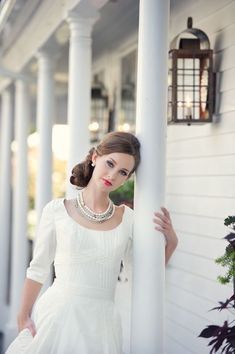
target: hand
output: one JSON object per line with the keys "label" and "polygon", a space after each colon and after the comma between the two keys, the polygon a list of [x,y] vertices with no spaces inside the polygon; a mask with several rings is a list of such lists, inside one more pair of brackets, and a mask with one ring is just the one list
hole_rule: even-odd
{"label": "hand", "polygon": [[162,213],[158,212],[154,212],[155,217],[153,220],[153,222],[158,226],[155,226],[155,229],[161,232],[162,232],[165,237],[167,244],[168,245],[173,247],[171,248],[175,248],[177,246],[178,240],[177,236],[172,225],[172,224],[169,211],[166,208],[162,207],[161,206]]}
{"label": "hand", "polygon": [[30,331],[33,337],[36,335],[36,329],[35,325],[33,321],[28,315],[20,314],[17,316],[18,330],[19,332],[26,328],[28,328]]}

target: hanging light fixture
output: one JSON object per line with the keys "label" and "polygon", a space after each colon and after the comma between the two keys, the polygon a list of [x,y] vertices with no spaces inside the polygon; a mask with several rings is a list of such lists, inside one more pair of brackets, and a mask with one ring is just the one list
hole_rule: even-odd
{"label": "hanging light fixture", "polygon": [[89,125],[89,128],[91,136],[91,142],[95,142],[99,141],[108,130],[108,96],[107,91],[103,83],[104,82],[99,81],[97,76],[95,76],[91,92],[91,121]]}
{"label": "hanging light fixture", "polygon": [[[210,43],[207,35],[201,30],[192,27],[192,17],[188,17],[187,29],[176,36],[171,43],[169,54],[169,58],[168,95],[168,123],[185,123],[189,125],[193,123],[201,123],[212,122],[215,103],[215,89],[214,91],[215,78],[213,72],[213,50],[210,49]],[[192,35],[197,38],[181,38],[183,34]]]}

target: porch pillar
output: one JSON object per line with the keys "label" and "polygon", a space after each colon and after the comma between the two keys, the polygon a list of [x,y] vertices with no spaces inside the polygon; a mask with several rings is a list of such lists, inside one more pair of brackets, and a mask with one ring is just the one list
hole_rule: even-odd
{"label": "porch pillar", "polygon": [[138,170],[135,186],[135,200],[134,204],[135,210],[134,238],[133,253],[133,277],[132,310],[131,354],[164,354],[164,299],[165,277],[165,246],[164,237],[154,229],[153,218],[153,212],[160,209],[164,205],[165,183],[166,137],[167,107],[167,80],[168,46],[169,6],[169,0],[140,0],[139,21],[139,34],[137,86],[137,115],[136,132],[141,144],[141,156],[142,162]]}
{"label": "porch pillar", "polygon": [[9,305],[8,292],[8,281],[10,273],[9,264],[9,256],[11,233],[11,194],[12,190],[11,177],[12,173],[11,148],[11,144],[13,137],[13,107],[12,90],[8,88],[1,93],[1,119],[0,160],[0,225],[1,229],[0,236],[0,309],[0,331],[3,331],[6,322],[8,305]]}
{"label": "porch pillar", "polygon": [[17,332],[17,324],[16,319],[19,308],[22,289],[25,277],[25,271],[27,266],[28,258],[27,224],[28,198],[28,165],[27,160],[28,152],[27,141],[29,126],[29,96],[27,83],[21,79],[18,79],[15,83],[15,151],[13,181],[13,187],[14,191],[13,200],[13,215],[11,265],[11,286],[10,309],[10,315],[8,321],[8,328],[13,337]]}
{"label": "porch pillar", "polygon": [[90,143],[88,126],[90,122],[91,78],[91,34],[93,25],[97,17],[97,10],[87,0],[80,2],[79,6],[68,14],[67,20],[69,24],[70,32],[69,63],[68,108],[69,143],[69,151],[67,179],[68,183],[67,192],[68,197],[73,197],[76,191],[70,186],[69,179],[73,167],[78,163],[85,158],[88,152]]}
{"label": "porch pillar", "polygon": [[42,210],[46,203],[50,201],[52,197],[52,126],[54,118],[54,107],[55,103],[54,90],[54,58],[52,58],[52,54],[46,51],[41,50],[37,55],[38,61],[38,76],[37,99],[37,131],[39,136],[38,147],[38,169],[36,183],[36,209],[38,220],[38,222],[41,215]]}

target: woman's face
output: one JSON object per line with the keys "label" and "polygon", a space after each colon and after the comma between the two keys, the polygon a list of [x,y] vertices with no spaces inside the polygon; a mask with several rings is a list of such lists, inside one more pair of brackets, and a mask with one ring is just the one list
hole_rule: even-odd
{"label": "woman's face", "polygon": [[116,189],[124,183],[128,178],[130,173],[134,167],[135,162],[134,157],[128,154],[122,153],[112,153],[107,155],[99,156],[95,153],[92,159],[93,163],[95,163],[95,167],[93,172],[92,179],[97,185],[99,187],[103,190],[110,192]]}

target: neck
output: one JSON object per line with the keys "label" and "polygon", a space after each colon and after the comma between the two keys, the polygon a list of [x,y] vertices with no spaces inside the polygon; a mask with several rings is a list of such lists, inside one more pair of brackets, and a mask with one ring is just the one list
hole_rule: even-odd
{"label": "neck", "polygon": [[84,188],[83,193],[83,197],[85,205],[86,205],[92,210],[97,213],[105,211],[107,209],[109,202],[109,193],[105,193],[104,191],[97,190],[97,188],[91,183],[90,183]]}

